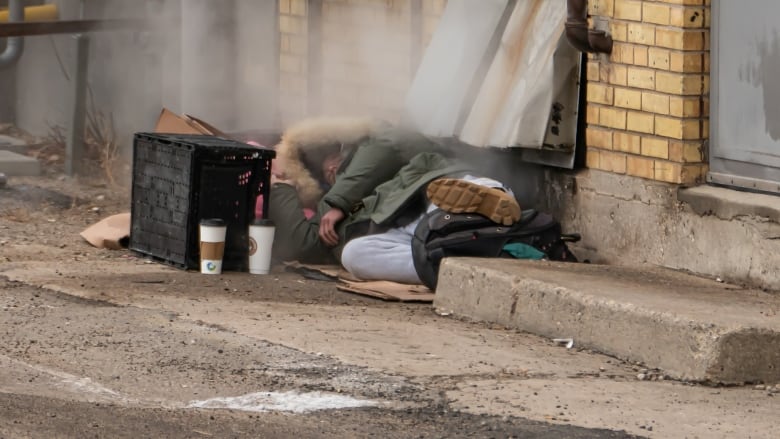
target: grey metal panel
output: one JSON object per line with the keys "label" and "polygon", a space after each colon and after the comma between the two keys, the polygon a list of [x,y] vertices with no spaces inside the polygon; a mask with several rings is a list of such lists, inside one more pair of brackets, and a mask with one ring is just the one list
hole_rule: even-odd
{"label": "grey metal panel", "polygon": [[777,80],[780,75],[780,25],[776,18],[780,10],[780,3],[775,0],[750,0],[749,5],[744,2],[715,0],[712,5],[712,42],[711,159],[710,163],[712,171],[708,181],[755,189],[758,180],[763,191],[778,187],[770,182],[780,182],[780,84]]}
{"label": "grey metal panel", "polygon": [[[744,188],[764,192],[780,193],[780,182],[747,177],[742,177],[734,174],[714,172],[710,172],[707,177],[707,181],[714,184]],[[756,165],[748,165],[751,166],[758,166]]]}

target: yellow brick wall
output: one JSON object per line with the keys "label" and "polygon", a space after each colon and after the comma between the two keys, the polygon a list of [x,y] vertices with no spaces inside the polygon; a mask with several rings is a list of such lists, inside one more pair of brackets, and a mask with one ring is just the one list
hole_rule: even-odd
{"label": "yellow brick wall", "polygon": [[589,0],[589,12],[594,23],[607,24],[615,41],[612,55],[591,55],[587,64],[588,95],[586,143],[587,141],[587,167],[660,181],[685,184],[702,181],[707,170],[705,145],[709,129],[709,50],[710,0]]}
{"label": "yellow brick wall", "polygon": [[[370,115],[396,122],[400,117],[404,99],[414,74],[413,45],[418,43],[423,51],[428,44],[446,4],[446,0],[421,0],[422,17],[412,20],[412,2],[408,0],[322,0],[321,37],[320,45],[322,81],[321,96],[308,96],[308,71],[307,0],[279,0],[280,50],[280,104],[282,121],[288,123],[308,115]],[[423,29],[411,29],[417,22]]]}
{"label": "yellow brick wall", "polygon": [[279,0],[279,49],[280,53],[279,66],[280,73],[279,80],[279,105],[282,121],[296,120],[306,114],[307,108],[307,0]]}
{"label": "yellow brick wall", "polygon": [[325,0],[323,4],[323,29],[322,54],[323,82],[321,108],[322,114],[370,115],[397,121],[403,104],[403,100],[411,80],[411,10],[409,1],[365,0]]}

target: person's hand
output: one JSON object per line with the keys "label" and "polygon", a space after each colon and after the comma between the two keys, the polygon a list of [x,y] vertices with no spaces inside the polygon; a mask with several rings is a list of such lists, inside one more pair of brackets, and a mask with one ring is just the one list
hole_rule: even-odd
{"label": "person's hand", "polygon": [[339,209],[334,207],[332,208],[321,218],[319,232],[320,239],[328,246],[333,247],[339,243],[339,238],[335,229],[339,222],[343,220],[345,216],[344,212]]}

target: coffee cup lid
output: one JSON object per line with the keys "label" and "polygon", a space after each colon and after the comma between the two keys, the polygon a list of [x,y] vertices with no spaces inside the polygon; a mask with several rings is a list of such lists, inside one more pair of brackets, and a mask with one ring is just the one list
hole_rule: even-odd
{"label": "coffee cup lid", "polygon": [[251,225],[256,226],[264,226],[268,227],[273,226],[275,225],[272,219],[254,219],[251,223]]}
{"label": "coffee cup lid", "polygon": [[207,219],[202,219],[199,224],[205,226],[210,227],[221,227],[226,225],[225,221],[219,218],[211,218]]}

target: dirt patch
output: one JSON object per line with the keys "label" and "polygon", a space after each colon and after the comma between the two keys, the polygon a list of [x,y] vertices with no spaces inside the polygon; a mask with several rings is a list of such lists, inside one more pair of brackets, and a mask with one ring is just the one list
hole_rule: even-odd
{"label": "dirt patch", "polygon": [[18,177],[9,177],[8,185],[0,190],[0,237],[4,230],[13,229],[12,234],[16,237],[24,237],[30,242],[40,242],[42,238],[49,238],[56,235],[61,239],[61,243],[66,243],[73,233],[77,234],[85,227],[111,214],[129,211],[130,207],[129,187],[112,188],[98,180],[76,179],[59,176],[50,178]]}

